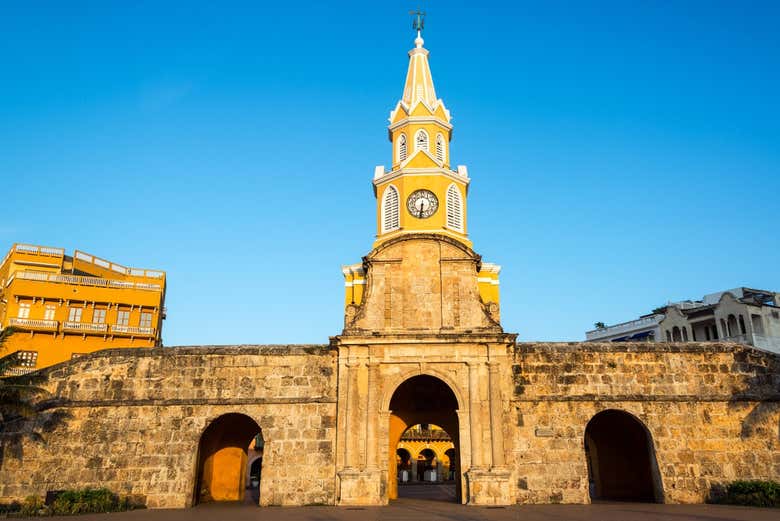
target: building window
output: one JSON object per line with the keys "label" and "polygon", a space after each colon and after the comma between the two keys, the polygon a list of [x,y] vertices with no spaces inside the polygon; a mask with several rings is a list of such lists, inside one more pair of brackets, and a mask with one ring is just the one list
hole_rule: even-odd
{"label": "building window", "polygon": [[447,206],[447,226],[457,231],[462,232],[463,230],[463,217],[462,200],[460,191],[455,184],[451,184],[447,191],[447,196],[446,200]]}
{"label": "building window", "polygon": [[398,141],[398,154],[399,162],[404,162],[407,158],[408,152],[406,134],[400,134]]}
{"label": "building window", "polygon": [[682,329],[682,339],[684,342],[688,342],[689,338],[688,337],[687,328],[684,326]]}
{"label": "building window", "polygon": [[47,304],[45,307],[44,315],[44,319],[47,320],[54,320],[55,318],[56,310],[56,306],[52,304]]}
{"label": "building window", "polygon": [[400,227],[399,204],[399,195],[397,190],[393,185],[389,185],[385,190],[383,197],[382,208],[382,218],[381,220],[383,233],[397,229]]}
{"label": "building window", "polygon": [[103,324],[105,323],[106,313],[106,309],[99,308],[95,308],[93,311],[93,323],[96,324]]}
{"label": "building window", "polygon": [[751,317],[753,332],[755,335],[764,336],[764,328],[762,318],[760,315],[752,314]]}
{"label": "building window", "polygon": [[442,134],[438,134],[436,140],[436,156],[439,161],[443,163],[445,155],[445,146],[444,139]]}
{"label": "building window", "polygon": [[31,304],[28,302],[23,302],[19,304],[18,315],[17,313],[17,318],[25,319],[29,318]]}
{"label": "building window", "polygon": [[35,351],[19,351],[16,353],[16,357],[19,366],[24,367],[35,367],[37,363],[37,359],[38,353]]}
{"label": "building window", "polygon": [[744,335],[746,334],[746,329],[745,322],[743,317],[740,313],[739,318],[739,326],[741,334]]}
{"label": "building window", "polygon": [[81,322],[82,315],[83,309],[79,307],[71,307],[69,310],[69,316],[68,321],[73,322]]}
{"label": "building window", "polygon": [[681,331],[679,327],[675,325],[672,329],[672,338],[673,342],[681,342],[682,340]]}
{"label": "building window", "polygon": [[150,312],[142,312],[140,318],[140,322],[139,326],[143,328],[148,328],[152,327],[152,313]]}
{"label": "building window", "polygon": [[130,311],[124,310],[120,310],[117,314],[117,320],[116,325],[119,326],[128,326],[129,322]]}
{"label": "building window", "polygon": [[429,144],[428,135],[426,131],[421,129],[417,133],[415,139],[415,150],[422,150],[429,151]]}

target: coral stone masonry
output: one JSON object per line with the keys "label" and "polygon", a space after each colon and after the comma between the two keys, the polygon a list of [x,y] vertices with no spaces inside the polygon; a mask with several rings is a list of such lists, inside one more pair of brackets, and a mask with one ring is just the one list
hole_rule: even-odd
{"label": "coral stone masonry", "polygon": [[473,249],[467,230],[468,169],[450,166],[451,118],[435,91],[422,38],[418,32],[402,97],[391,114],[392,169],[375,168],[373,187],[377,202],[377,234],[371,251],[358,263],[345,266],[344,329],[324,345],[248,345],[106,350],[87,354],[18,378],[32,378],[49,393],[36,420],[4,422],[0,462],[0,501],[13,501],[70,488],[104,487],[153,508],[181,508],[208,501],[250,500],[260,505],[385,505],[400,493],[398,450],[405,433],[416,425],[434,425],[450,439],[448,476],[456,503],[495,506],[519,503],[585,503],[602,499],[677,503],[702,502],[736,479],[780,480],[780,355],[735,343],[517,343],[517,334],[505,332],[500,322],[499,265],[485,262]]}

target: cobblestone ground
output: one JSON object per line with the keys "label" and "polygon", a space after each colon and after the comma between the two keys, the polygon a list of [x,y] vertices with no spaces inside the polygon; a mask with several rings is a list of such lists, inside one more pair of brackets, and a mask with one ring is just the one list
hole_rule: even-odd
{"label": "cobblestone ground", "polygon": [[780,517],[780,510],[712,505],[668,505],[621,503],[602,503],[590,505],[528,505],[496,508],[480,507],[468,507],[449,502],[408,498],[402,498],[385,507],[304,507],[296,508],[279,507],[261,508],[250,505],[235,503],[207,504],[192,509],[174,510],[140,510],[122,513],[56,518],[48,518],[67,521],[174,521],[418,521],[619,521],[777,521]]}

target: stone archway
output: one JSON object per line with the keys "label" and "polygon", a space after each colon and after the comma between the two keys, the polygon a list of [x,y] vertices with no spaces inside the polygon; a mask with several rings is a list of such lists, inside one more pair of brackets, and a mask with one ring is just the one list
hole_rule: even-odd
{"label": "stone archway", "polygon": [[[454,392],[444,381],[431,375],[424,374],[410,377],[398,386],[390,399],[389,434],[389,446],[388,499],[398,499],[398,474],[396,450],[403,434],[409,427],[420,424],[433,424],[439,426],[448,433],[452,441],[456,455],[459,454],[460,448],[458,417],[458,401]],[[461,472],[458,468],[455,474],[455,484],[454,499],[458,502],[462,502],[461,485]],[[456,456],[455,461],[461,460]]]}
{"label": "stone archway", "polygon": [[642,422],[629,413],[619,410],[609,409],[596,414],[587,425],[584,438],[589,478],[591,499],[646,502],[663,502],[662,488],[651,435]]}
{"label": "stone archway", "polygon": [[198,462],[194,503],[213,501],[244,501],[246,487],[248,450],[252,442],[262,432],[259,426],[251,417],[238,413],[229,413],[218,417],[210,423],[201,436],[198,449]]}

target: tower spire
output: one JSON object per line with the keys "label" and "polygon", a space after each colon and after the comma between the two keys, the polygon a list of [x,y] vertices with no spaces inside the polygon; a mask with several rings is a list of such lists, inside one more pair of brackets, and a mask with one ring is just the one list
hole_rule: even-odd
{"label": "tower spire", "polygon": [[422,32],[424,28],[424,22],[425,12],[419,10],[408,13],[414,16],[412,26],[417,33],[417,37],[414,41],[416,47],[409,52],[410,60],[402,100],[408,107],[412,107],[419,101],[423,101],[431,108],[435,106],[437,99],[428,62],[428,51],[423,47],[424,41],[422,37]]}

